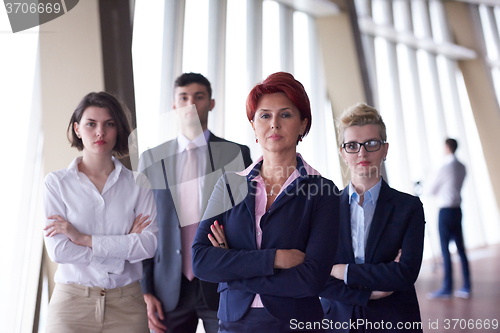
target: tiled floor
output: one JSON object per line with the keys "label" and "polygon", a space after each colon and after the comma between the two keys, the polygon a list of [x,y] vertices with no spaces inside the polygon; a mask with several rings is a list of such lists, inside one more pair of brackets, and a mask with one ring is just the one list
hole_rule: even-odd
{"label": "tiled floor", "polygon": [[[441,266],[435,264],[433,260],[424,261],[416,286],[421,310],[424,332],[434,333],[451,332],[500,332],[500,245],[467,251],[469,257],[472,285],[472,295],[470,299],[451,298],[450,300],[427,300],[426,294],[441,287],[443,271]],[[462,283],[461,274],[461,267],[457,256],[454,256],[454,283],[460,288]],[[496,330],[491,325],[493,320],[496,320]],[[490,329],[484,328],[489,319]]]}

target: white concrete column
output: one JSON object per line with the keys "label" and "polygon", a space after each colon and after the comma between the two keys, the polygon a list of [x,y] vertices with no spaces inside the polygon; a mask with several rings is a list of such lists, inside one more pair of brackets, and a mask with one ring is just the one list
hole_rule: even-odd
{"label": "white concrete column", "polygon": [[263,38],[262,36],[263,32],[262,28],[263,6],[263,0],[247,0],[247,74],[247,86],[249,91],[258,83],[262,80],[262,48]]}
{"label": "white concrete column", "polygon": [[497,22],[494,11],[494,7],[489,6],[485,6],[486,8],[486,14],[488,18],[487,22],[489,30],[490,30],[496,52],[496,59],[492,59],[495,60],[500,61],[500,39],[498,22]]}
{"label": "white concrete column", "polygon": [[293,31],[293,18],[294,10],[287,6],[280,3],[279,6],[280,39],[280,69],[287,72],[294,74],[294,54]]}
{"label": "white concrete column", "polygon": [[[377,70],[376,66],[375,45],[375,37],[361,32],[361,38],[363,49],[365,54],[365,58],[368,74],[369,81],[369,85],[372,91],[372,95],[374,107],[379,108],[379,94],[377,82]],[[358,18],[368,18],[372,19],[372,5],[371,0],[355,0],[356,11]]]}
{"label": "white concrete column", "polygon": [[[425,51],[420,51],[419,63],[420,71],[422,78],[421,82],[422,86],[430,87],[427,91],[431,93],[431,96],[424,94],[424,101],[422,108],[426,122],[426,126],[429,142],[433,143],[438,142],[443,142],[447,135],[447,131],[443,108],[442,93],[438,73],[436,54]],[[428,2],[424,0],[416,0],[412,2],[412,9],[414,13],[414,27],[415,35],[419,38],[433,40],[433,35],[429,12]],[[437,167],[442,157],[442,151],[434,149],[429,150],[431,163],[434,163],[433,168]]]}
{"label": "white concrete column", "polygon": [[[497,170],[500,160],[496,143],[498,131],[500,127],[500,107],[497,100],[491,74],[491,69],[488,64],[478,9],[477,5],[471,5],[459,2],[445,2],[444,8],[457,44],[473,49],[477,52],[479,58],[472,60],[464,60],[458,61],[458,65],[463,75],[472,111],[481,143],[494,197],[498,207],[489,207],[497,213],[500,206],[500,175]],[[496,238],[499,222],[489,215],[484,217],[490,224],[486,233],[487,239]],[[490,199],[488,197],[481,197],[481,201]],[[490,185],[482,183],[481,188]],[[477,145],[475,149],[481,149]]]}
{"label": "white concrete column", "polygon": [[[384,87],[385,91],[380,91],[380,111],[387,126],[388,140],[390,143],[390,148],[388,156],[388,161],[384,164],[387,167],[390,185],[399,190],[412,193],[413,189],[413,185],[410,180],[405,128],[403,113],[403,105],[401,95],[397,52],[395,43],[385,40],[380,40],[378,46],[381,49],[377,53],[377,61],[380,67],[387,69],[388,79],[379,76],[379,87]],[[377,16],[374,12],[374,18],[378,23],[389,26],[394,26],[392,2],[383,0],[373,1],[377,6]],[[383,57],[379,56],[384,53]]]}
{"label": "white concrete column", "polygon": [[[246,54],[247,58],[247,67],[246,65],[247,79],[246,86],[247,86],[245,98],[250,91],[255,85],[263,80],[262,76],[263,68],[262,62],[263,48],[262,46],[263,42],[263,0],[247,0],[247,50]],[[244,127],[245,136],[250,140],[255,141],[255,135],[250,125]]]}
{"label": "white concrete column", "polygon": [[[405,125],[408,133],[415,133],[417,136],[407,136],[407,146],[409,161],[409,166],[411,170],[412,181],[421,181],[431,170],[431,166],[429,162],[431,158],[429,152],[435,147],[429,145],[423,110],[424,109],[420,78],[418,67],[417,54],[416,49],[403,45],[399,47],[404,48],[404,55],[410,74],[412,99],[406,103],[405,112]],[[413,23],[410,3],[405,0],[395,0],[394,5],[396,14],[395,19],[398,30],[401,29],[402,33],[413,34]]]}
{"label": "white concrete column", "polygon": [[[162,53],[161,82],[159,110],[159,116],[164,113],[172,110],[172,102],[174,97],[173,93],[175,80],[182,72],[183,35],[184,31],[185,5],[185,0],[171,0],[164,2],[163,48]],[[166,124],[160,121],[158,124],[159,143],[171,138],[172,134],[177,131],[177,124],[173,122]],[[160,119],[164,119],[162,116]]]}
{"label": "white concrete column", "polygon": [[208,78],[211,83],[212,89],[212,98],[216,100],[216,105],[214,109],[211,113],[208,120],[208,128],[217,135],[224,136],[225,92],[225,79],[226,73],[225,69],[226,57],[226,29],[227,7],[227,0],[210,0],[209,5],[209,23],[208,46]]}

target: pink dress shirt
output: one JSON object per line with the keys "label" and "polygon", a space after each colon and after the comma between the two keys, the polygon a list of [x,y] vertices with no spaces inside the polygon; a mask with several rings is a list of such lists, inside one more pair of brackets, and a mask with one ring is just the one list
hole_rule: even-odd
{"label": "pink dress shirt", "polygon": [[[267,198],[267,194],[264,180],[261,175],[260,175],[251,180],[257,183],[255,202],[256,243],[259,250],[261,248],[262,236],[262,230],[260,227],[260,222],[262,217],[266,212]],[[279,191],[276,197],[275,202],[279,199],[278,198],[282,191],[288,187],[293,181],[299,177],[299,171],[296,169],[288,178]],[[320,173],[306,163],[299,152],[296,156],[301,159],[306,170],[309,175],[320,175]],[[251,307],[256,308],[260,308],[264,307],[259,294],[256,294]],[[248,175],[255,165],[262,161],[262,155],[259,159],[242,172],[238,172],[238,174],[244,176]]]}

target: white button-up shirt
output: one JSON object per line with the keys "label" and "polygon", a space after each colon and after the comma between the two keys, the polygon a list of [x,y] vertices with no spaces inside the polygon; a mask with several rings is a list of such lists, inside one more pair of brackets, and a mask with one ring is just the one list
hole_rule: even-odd
{"label": "white button-up shirt", "polygon": [[[113,288],[122,287],[138,280],[142,277],[142,260],[153,257],[157,246],[156,207],[152,192],[146,179],[139,176],[137,183],[132,172],[124,167],[119,161],[113,158],[115,168],[108,177],[101,194],[87,176],[77,169],[83,157],[77,157],[68,168],[48,174],[45,180],[44,195],[44,216],[60,215],[80,232],[92,235],[92,248],[74,244],[67,236],[60,234],[50,237],[45,237],[46,248],[52,261],[59,263],[54,279],[56,283],[69,284],[74,283],[91,287]],[[128,234],[138,214],[150,215],[151,224],[143,230],[141,234]],[[52,221],[45,219],[45,226]]]}

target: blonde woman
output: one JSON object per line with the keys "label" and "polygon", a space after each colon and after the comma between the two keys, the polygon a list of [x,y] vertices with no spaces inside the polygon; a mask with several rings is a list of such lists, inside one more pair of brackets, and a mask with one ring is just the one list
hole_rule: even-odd
{"label": "blonde woman", "polygon": [[418,302],[414,284],[418,276],[422,259],[425,221],[421,202],[418,198],[398,191],[390,187],[380,175],[381,164],[386,159],[389,146],[387,142],[386,128],[381,116],[377,110],[364,104],[358,104],[346,110],[340,118],[339,132],[341,156],[350,169],[351,179],[340,198],[340,244],[332,271],[326,286],[320,294],[325,316],[331,324],[328,332],[422,332],[421,321]]}

